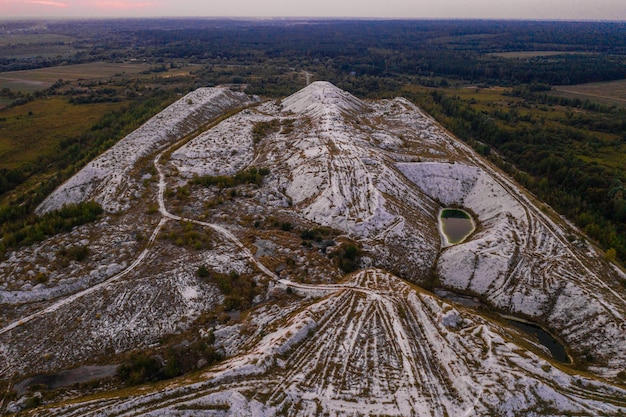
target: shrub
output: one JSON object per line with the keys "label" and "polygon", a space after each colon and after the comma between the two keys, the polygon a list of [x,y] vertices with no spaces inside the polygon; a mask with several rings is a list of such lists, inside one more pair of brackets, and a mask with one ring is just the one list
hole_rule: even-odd
{"label": "shrub", "polygon": [[614,262],[616,259],[616,250],[617,249],[611,248],[607,250],[605,254],[605,259],[606,259],[611,262]]}
{"label": "shrub", "polygon": [[24,403],[24,409],[28,409],[35,408],[41,405],[42,403],[42,398],[41,394],[37,395],[37,394],[30,397],[28,397]]}
{"label": "shrub", "polygon": [[68,249],[68,257],[71,259],[79,262],[85,260],[88,256],[90,252],[89,248],[87,246],[79,245],[78,246],[74,246]]}
{"label": "shrub", "polygon": [[39,272],[35,277],[35,281],[40,284],[44,284],[48,282],[48,276],[42,272]]}
{"label": "shrub", "polygon": [[210,272],[208,268],[204,265],[202,265],[198,268],[197,273],[198,277],[203,278],[207,278],[210,276]]}
{"label": "shrub", "polygon": [[257,285],[252,276],[242,276],[233,271],[229,274],[218,273],[214,271],[210,273],[209,281],[214,283],[225,296],[224,307],[225,311],[234,310],[243,310],[248,308],[252,305],[252,301],[259,292]]}
{"label": "shrub", "polygon": [[58,255],[68,260],[73,260],[79,262],[81,262],[87,258],[90,252],[89,247],[81,245],[77,245],[69,248],[63,248],[59,250]]}
{"label": "shrub", "polygon": [[143,353],[133,354],[128,363],[122,365],[118,368],[117,375],[123,382],[129,385],[136,385],[147,382],[154,382],[164,378],[161,369],[161,363],[154,358],[150,357]]}
{"label": "shrub", "polygon": [[274,133],[280,130],[280,120],[276,119],[272,119],[274,120],[268,122],[262,121],[255,123],[253,127],[252,132],[253,140],[255,144],[260,142],[263,138],[272,133]]}
{"label": "shrub", "polygon": [[341,270],[347,273],[353,272],[357,270],[360,266],[361,254],[361,249],[357,246],[353,244],[346,244],[348,245],[343,245],[336,251],[330,256],[336,260],[337,264]]}

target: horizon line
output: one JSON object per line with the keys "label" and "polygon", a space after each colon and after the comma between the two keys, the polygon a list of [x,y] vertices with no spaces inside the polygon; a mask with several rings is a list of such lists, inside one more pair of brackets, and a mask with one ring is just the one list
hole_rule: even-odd
{"label": "horizon line", "polygon": [[562,22],[573,23],[577,22],[584,23],[626,23],[626,20],[605,19],[547,18],[499,17],[383,17],[361,16],[33,16],[10,16],[0,18],[0,22],[15,21],[82,21],[97,20],[101,21],[110,20],[222,20],[245,21],[266,21],[270,20],[297,21],[304,21],[308,20],[317,21],[331,20],[338,21],[343,20],[366,21],[499,21],[522,22]]}

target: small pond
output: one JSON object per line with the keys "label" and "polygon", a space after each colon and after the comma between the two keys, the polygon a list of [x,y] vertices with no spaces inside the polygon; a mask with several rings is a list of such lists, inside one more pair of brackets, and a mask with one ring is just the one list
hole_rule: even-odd
{"label": "small pond", "polygon": [[506,316],[507,322],[513,326],[536,338],[539,342],[549,350],[553,358],[561,363],[570,364],[571,360],[565,349],[565,347],[549,333],[539,326],[528,322]]}
{"label": "small pond", "polygon": [[449,245],[457,244],[462,242],[475,231],[475,224],[470,214],[463,210],[454,208],[445,208],[440,211],[439,218],[439,223],[441,232]]}
{"label": "small pond", "polygon": [[467,307],[479,307],[483,306],[481,302],[475,297],[455,293],[442,288],[434,288],[433,292],[438,296],[443,299],[457,303]]}
{"label": "small pond", "polygon": [[[500,322],[506,325],[512,326],[522,331],[531,338],[538,342],[542,345],[547,348],[553,358],[558,361],[565,364],[571,364],[572,361],[565,348],[555,337],[541,327],[517,317],[503,314],[499,314],[502,320]],[[467,307],[476,308],[485,307],[478,298],[466,295],[456,293],[450,290],[442,288],[435,288],[434,293],[441,298]]]}
{"label": "small pond", "polygon": [[71,386],[75,384],[86,383],[92,381],[111,377],[115,375],[119,365],[85,365],[74,369],[66,370],[53,374],[42,374],[27,379],[14,386],[19,395],[23,395],[29,387],[37,385],[45,385],[47,389],[52,390]]}

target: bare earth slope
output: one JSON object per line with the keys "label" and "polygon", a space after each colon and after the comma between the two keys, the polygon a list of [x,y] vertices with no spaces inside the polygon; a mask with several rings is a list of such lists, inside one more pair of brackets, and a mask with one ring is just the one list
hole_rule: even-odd
{"label": "bare earth slope", "polygon": [[[422,415],[618,415],[626,409],[626,392],[617,374],[626,368],[626,297],[621,283],[626,277],[593,247],[567,238],[579,233],[548,210],[540,210],[536,201],[405,99],[364,102],[326,82],[316,82],[280,102],[268,102],[245,108],[253,99],[221,89],[199,90],[161,113],[62,186],[40,208],[43,212],[68,202],[96,199],[116,214],[10,255],[0,266],[0,378],[17,383],[29,375],[73,367],[141,347],[158,347],[164,335],[195,329],[199,339],[211,333],[226,359],[217,365],[159,386],[93,397],[88,400],[52,401],[36,415]],[[497,315],[444,300],[414,285],[434,286],[477,296],[492,310],[538,322],[563,341],[574,364],[559,364],[538,341],[511,327]],[[250,312],[236,320],[195,321],[231,301],[222,284],[197,275],[201,265],[213,276],[240,275],[255,282]],[[437,216],[441,207],[464,207],[478,222],[478,230],[460,245],[446,245],[440,235]],[[242,184],[228,189],[190,184],[194,176],[229,176],[251,167],[270,169],[260,185]],[[337,255],[353,244],[362,252],[357,273],[345,274],[338,268]],[[68,261],[60,248],[80,245],[92,247],[87,261]],[[182,137],[237,106],[243,109],[191,139]],[[24,401],[0,402],[0,409],[18,411]],[[151,126],[172,126],[159,137]],[[34,285],[36,274],[46,274],[47,282]],[[325,233],[324,239],[313,240],[305,233]],[[142,150],[135,157],[128,156],[128,146]]]}

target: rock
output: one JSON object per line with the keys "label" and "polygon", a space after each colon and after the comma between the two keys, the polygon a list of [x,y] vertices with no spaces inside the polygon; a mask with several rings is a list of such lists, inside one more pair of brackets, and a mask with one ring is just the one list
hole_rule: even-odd
{"label": "rock", "polygon": [[442,324],[447,327],[452,328],[456,328],[461,324],[463,320],[455,309],[444,314],[442,318]]}

